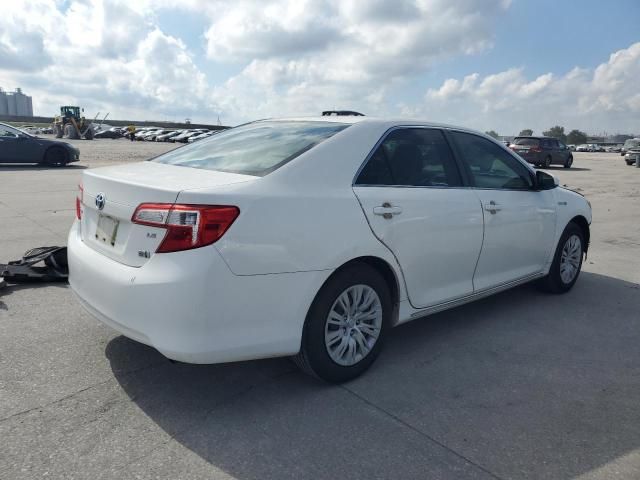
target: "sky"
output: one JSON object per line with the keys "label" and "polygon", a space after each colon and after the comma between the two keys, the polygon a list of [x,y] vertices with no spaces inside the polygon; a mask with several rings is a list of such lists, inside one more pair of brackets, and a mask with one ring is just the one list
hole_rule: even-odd
{"label": "sky", "polygon": [[640,0],[339,0],[81,0],[16,0],[6,5],[0,20],[0,86],[9,91],[17,87],[33,97],[34,115],[54,115],[61,105],[81,105],[90,118],[99,112],[114,119],[200,122],[233,125],[260,118],[316,115],[327,109],[352,109],[373,116],[423,119],[512,135],[527,127],[538,133],[556,124],[590,133],[640,133]]}

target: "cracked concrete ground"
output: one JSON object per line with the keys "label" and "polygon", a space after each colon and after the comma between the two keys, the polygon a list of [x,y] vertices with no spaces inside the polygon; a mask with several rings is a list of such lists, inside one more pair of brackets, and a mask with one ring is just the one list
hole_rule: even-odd
{"label": "cracked concrete ground", "polygon": [[[210,366],[171,364],[154,350],[119,335],[84,313],[65,285],[9,286],[0,291],[0,479],[64,478],[221,479],[379,478],[462,479],[533,478],[640,479],[640,173],[615,154],[577,154],[573,170],[551,169],[564,183],[580,188],[593,204],[594,218],[591,251],[575,289],[565,296],[548,296],[526,286],[395,329],[377,363],[365,376],[342,386],[328,386],[300,374],[286,358]],[[83,168],[150,157],[171,145],[102,140],[80,143],[82,163],[66,169],[0,166],[0,262],[18,258],[23,251],[34,246],[62,244],[73,218],[76,187]]]}

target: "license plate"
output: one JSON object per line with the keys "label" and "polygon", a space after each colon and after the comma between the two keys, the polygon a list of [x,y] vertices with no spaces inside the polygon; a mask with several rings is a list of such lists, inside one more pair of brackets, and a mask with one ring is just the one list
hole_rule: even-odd
{"label": "license plate", "polygon": [[528,153],[528,150],[526,149],[520,149],[516,151],[519,153]]}
{"label": "license plate", "polygon": [[109,216],[99,214],[97,225],[96,229],[95,238],[100,241],[114,246],[117,234],[119,223],[119,221]]}

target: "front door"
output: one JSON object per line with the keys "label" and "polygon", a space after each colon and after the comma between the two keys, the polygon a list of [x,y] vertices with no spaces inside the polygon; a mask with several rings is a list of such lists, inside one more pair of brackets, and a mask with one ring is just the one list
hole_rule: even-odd
{"label": "front door", "polygon": [[542,271],[552,251],[556,218],[554,195],[553,190],[539,191],[534,190],[534,175],[527,167],[502,147],[480,136],[468,133],[452,131],[450,135],[466,168],[475,193],[482,204],[484,219],[484,239],[474,278],[475,291],[479,291],[535,275]]}
{"label": "front door", "polygon": [[479,199],[471,189],[463,188],[461,176],[448,144],[441,130],[413,127],[396,129],[390,132],[372,155],[356,180],[354,189],[375,236],[393,252],[401,267],[405,280],[410,302],[415,307],[425,307],[473,293],[473,274],[480,251],[483,233],[483,215]]}
{"label": "front door", "polygon": [[13,130],[0,125],[0,162],[11,163],[18,162],[17,155],[17,148],[16,146],[18,138]]}

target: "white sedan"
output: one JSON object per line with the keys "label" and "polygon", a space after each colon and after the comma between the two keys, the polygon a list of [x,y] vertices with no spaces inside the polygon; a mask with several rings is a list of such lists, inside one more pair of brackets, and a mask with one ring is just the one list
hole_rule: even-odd
{"label": "white sedan", "polygon": [[145,162],[86,170],[77,202],[77,218],[68,237],[68,256],[71,288],[90,313],[125,336],[156,348],[168,358],[190,363],[213,363],[292,355],[302,370],[332,382],[346,381],[362,373],[377,357],[389,328],[537,279],[548,292],[566,293],[575,284],[590,240],[591,207],[582,195],[560,187],[551,175],[533,169],[507,148],[486,135],[463,128],[411,121],[393,121],[360,117],[326,117],[258,121],[240,126]]}

